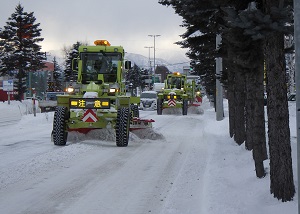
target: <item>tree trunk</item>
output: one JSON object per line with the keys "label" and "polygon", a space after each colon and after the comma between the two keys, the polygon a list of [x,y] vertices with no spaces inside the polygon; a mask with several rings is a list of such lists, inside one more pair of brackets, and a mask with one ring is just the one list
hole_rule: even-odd
{"label": "tree trunk", "polygon": [[245,92],[245,75],[241,72],[235,72],[235,121],[234,120],[235,129],[234,127],[235,132],[234,139],[237,144],[240,145],[245,141]]}
{"label": "tree trunk", "polygon": [[[253,72],[256,81],[255,82],[254,86],[255,90],[254,93],[256,98],[256,102],[254,104],[254,118],[253,143],[253,158],[255,162],[255,166],[256,172],[257,177],[261,178],[265,176],[263,161],[267,159],[266,139],[265,128],[264,105],[264,93],[263,80],[264,76],[263,71],[263,60],[261,64],[262,65],[261,67]],[[262,57],[259,59],[263,59]]]}
{"label": "tree trunk", "polygon": [[267,104],[268,124],[269,150],[270,152],[270,191],[275,195],[273,196],[284,201],[288,201],[292,200],[295,193],[295,188],[293,178],[291,151],[290,140],[289,117],[287,97],[287,91],[286,76],[284,58],[284,38],[282,33],[274,33],[266,38],[266,45],[265,43],[266,52],[267,86],[268,106]]}
{"label": "tree trunk", "polygon": [[255,113],[254,111],[256,99],[255,95],[256,95],[255,91],[256,81],[255,74],[250,71],[246,73],[246,95],[247,99],[245,100],[246,122],[246,133],[245,148],[250,151],[253,149],[254,140],[255,118]]}
{"label": "tree trunk", "polygon": [[[17,77],[17,94],[15,95],[15,99],[19,101],[22,101],[22,98],[25,92],[25,88],[26,89],[24,85],[25,85],[24,80],[26,77],[25,73],[23,69],[19,68],[19,70],[16,77]],[[31,90],[30,88],[29,90]]]}
{"label": "tree trunk", "polygon": [[235,120],[235,116],[234,99],[234,72],[228,72],[228,92],[227,90],[228,98],[228,102],[229,120],[229,132],[231,139],[234,136],[235,132],[235,125],[234,125]]}
{"label": "tree trunk", "polygon": [[[258,62],[256,64],[259,66],[250,70],[247,74],[247,81],[246,85],[247,87],[246,92],[247,96],[246,103],[246,141],[245,145],[247,150],[252,150],[253,157],[255,164],[256,176],[259,178],[265,177],[265,173],[263,161],[267,159],[266,140],[265,131],[264,108],[264,98],[263,75],[263,56],[257,58]],[[261,54],[262,56],[262,49]]]}

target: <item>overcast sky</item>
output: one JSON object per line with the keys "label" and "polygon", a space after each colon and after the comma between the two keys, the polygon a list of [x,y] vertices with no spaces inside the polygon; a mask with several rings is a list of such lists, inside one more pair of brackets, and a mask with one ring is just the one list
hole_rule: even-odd
{"label": "overcast sky", "polygon": [[[36,22],[41,24],[40,26],[44,40],[40,45],[42,46],[42,51],[48,51],[57,54],[62,50],[63,46],[69,46],[79,41],[86,41],[91,44],[97,39],[108,39],[112,45],[120,45],[124,46],[126,52],[140,54],[149,57],[149,50],[144,46],[154,46],[154,38],[147,35],[162,35],[156,38],[156,57],[161,58],[170,54],[176,54],[183,55],[187,51],[172,43],[182,40],[179,35],[184,33],[185,29],[179,26],[182,22],[182,18],[175,13],[173,8],[158,4],[158,0],[111,0],[107,1],[101,0],[53,0],[49,1],[45,0],[2,0],[0,10],[0,27],[5,26],[8,19],[15,10],[16,5],[20,2],[23,7],[25,12],[33,12],[36,18]],[[150,49],[152,57],[154,49]]]}

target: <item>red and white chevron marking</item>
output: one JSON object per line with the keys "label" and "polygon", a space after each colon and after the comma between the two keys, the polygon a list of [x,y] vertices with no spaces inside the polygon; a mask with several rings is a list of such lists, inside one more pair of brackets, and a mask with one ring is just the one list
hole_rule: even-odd
{"label": "red and white chevron marking", "polygon": [[172,107],[175,106],[176,106],[176,101],[172,99],[168,100],[168,106]]}
{"label": "red and white chevron marking", "polygon": [[82,118],[82,121],[87,122],[94,122],[98,121],[98,119],[95,112],[91,109],[87,109],[89,110],[86,110]]}

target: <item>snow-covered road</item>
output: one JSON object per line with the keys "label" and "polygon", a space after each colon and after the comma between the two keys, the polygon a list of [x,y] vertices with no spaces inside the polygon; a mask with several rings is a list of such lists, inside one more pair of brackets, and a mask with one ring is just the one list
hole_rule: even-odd
{"label": "snow-covered road", "polygon": [[[97,213],[106,214],[128,213],[132,214],[151,213],[192,213],[196,210],[201,211],[203,200],[202,192],[205,180],[206,165],[209,154],[207,150],[208,145],[204,138],[205,119],[203,114],[190,114],[186,116],[169,114],[157,116],[155,111],[140,111],[141,116],[154,119],[153,130],[141,131],[137,133],[131,133],[128,147],[124,148],[115,147],[113,132],[95,132],[86,137],[76,134],[70,134],[67,146],[63,147],[54,146],[50,139],[50,135],[52,128],[53,113],[22,116],[22,120],[17,124],[3,127],[0,143],[0,200],[1,212],[8,214],[25,213],[51,214],[58,213]],[[16,129],[13,135],[11,129]]]}
{"label": "snow-covered road", "polygon": [[[53,113],[38,113],[34,118],[29,102],[0,103],[0,130],[0,213],[11,214],[100,214],[114,214],[118,213],[139,214],[149,213],[158,214],[254,214],[268,214],[297,213],[298,198],[296,194],[294,201],[282,203],[273,197],[270,193],[269,159],[265,161],[266,178],[256,179],[254,165],[251,152],[247,151],[244,146],[238,146],[228,135],[228,103],[224,100],[225,112],[225,117],[223,121],[216,121],[216,114],[206,98],[201,108],[204,112],[189,109],[188,116],[183,116],[179,114],[165,114],[157,116],[155,111],[139,111],[142,117],[154,119],[153,129],[131,133],[128,147],[120,148],[115,145],[115,135],[113,130],[94,131],[85,136],[81,134],[69,134],[67,146],[62,147],[54,146],[50,139],[52,129]],[[296,110],[296,104],[289,101],[290,115],[291,139],[295,183],[299,182],[297,176]]]}

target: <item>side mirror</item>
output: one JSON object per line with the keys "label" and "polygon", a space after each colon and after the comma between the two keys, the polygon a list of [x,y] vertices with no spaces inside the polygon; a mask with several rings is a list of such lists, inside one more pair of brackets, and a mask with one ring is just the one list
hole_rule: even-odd
{"label": "side mirror", "polygon": [[72,70],[76,72],[78,72],[78,59],[76,58],[75,57],[72,61]]}
{"label": "side mirror", "polygon": [[125,69],[131,69],[131,61],[125,61]]}

